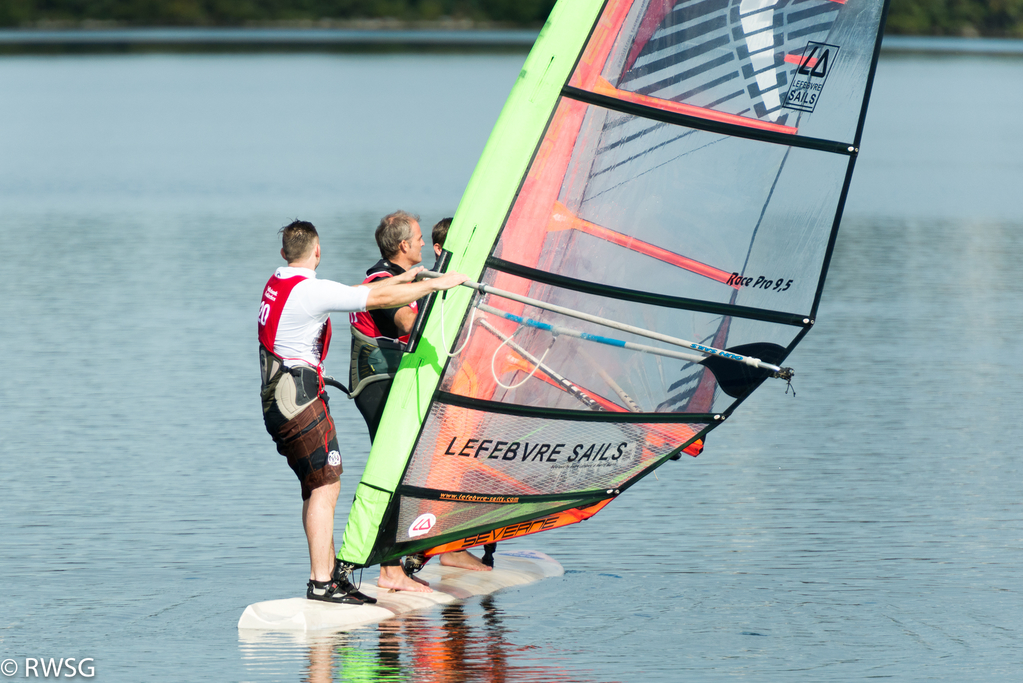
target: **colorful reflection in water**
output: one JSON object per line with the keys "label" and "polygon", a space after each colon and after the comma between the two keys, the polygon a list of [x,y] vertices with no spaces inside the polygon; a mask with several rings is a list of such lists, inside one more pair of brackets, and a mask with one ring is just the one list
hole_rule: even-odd
{"label": "colorful reflection in water", "polygon": [[533,644],[519,644],[516,630],[506,625],[506,618],[499,606],[499,597],[485,596],[459,604],[448,605],[439,610],[389,620],[359,630],[322,635],[242,634],[243,657],[250,674],[262,677],[272,673],[266,669],[267,663],[280,664],[283,660],[306,657],[303,681],[310,683],[344,681],[352,683],[402,681],[440,683],[502,683],[506,681],[527,682],[592,683],[601,680],[572,669],[570,664],[548,648]]}

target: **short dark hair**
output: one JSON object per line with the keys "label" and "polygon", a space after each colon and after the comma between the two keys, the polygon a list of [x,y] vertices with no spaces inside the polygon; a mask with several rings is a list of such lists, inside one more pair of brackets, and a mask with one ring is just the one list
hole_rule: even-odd
{"label": "short dark hair", "polygon": [[432,229],[432,240],[433,244],[437,244],[443,247],[447,236],[447,234],[453,219],[451,216],[440,220]]}
{"label": "short dark hair", "polygon": [[318,232],[311,222],[296,220],[282,228],[279,232],[282,236],[282,246],[285,260],[290,263],[299,260],[306,256],[316,240],[318,240]]}
{"label": "short dark hair", "polygon": [[412,240],[411,224],[419,221],[419,216],[400,210],[383,217],[375,232],[375,239],[383,259],[389,259],[398,254],[400,250],[400,242]]}

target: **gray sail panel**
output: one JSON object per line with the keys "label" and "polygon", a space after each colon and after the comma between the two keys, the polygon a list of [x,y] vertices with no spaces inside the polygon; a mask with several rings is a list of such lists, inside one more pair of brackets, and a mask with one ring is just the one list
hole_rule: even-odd
{"label": "gray sail panel", "polygon": [[621,90],[658,99],[793,128],[792,134],[838,141],[853,141],[863,91],[871,68],[874,39],[884,6],[877,3],[846,3],[833,0],[685,0],[674,4],[665,12],[666,2],[636,3],[602,71],[602,77]]}

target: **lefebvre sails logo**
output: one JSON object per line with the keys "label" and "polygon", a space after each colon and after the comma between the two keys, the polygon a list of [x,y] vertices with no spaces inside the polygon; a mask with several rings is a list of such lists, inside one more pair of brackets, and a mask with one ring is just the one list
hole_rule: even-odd
{"label": "lefebvre sails logo", "polygon": [[576,443],[531,442],[488,438],[468,438],[457,435],[452,437],[443,452],[443,456],[458,456],[480,460],[492,460],[539,463],[551,469],[598,467],[604,466],[613,467],[619,464],[632,462],[637,451],[633,442],[625,441],[588,442]]}
{"label": "lefebvre sails logo", "polygon": [[786,96],[784,107],[807,112],[813,112],[822,92],[827,77],[833,67],[839,51],[839,46],[810,41],[799,58],[797,67],[792,84]]}

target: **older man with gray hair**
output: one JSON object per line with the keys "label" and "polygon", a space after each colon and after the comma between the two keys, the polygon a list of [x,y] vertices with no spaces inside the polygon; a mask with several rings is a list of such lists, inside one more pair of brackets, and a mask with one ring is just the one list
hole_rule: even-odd
{"label": "older man with gray hair", "polygon": [[[418,301],[399,308],[371,310],[351,314],[352,350],[350,380],[353,397],[368,426],[371,442],[375,437],[390,389],[418,313]],[[397,211],[383,217],[374,234],[382,258],[368,270],[364,284],[378,282],[386,278],[401,277],[422,262],[421,251],[425,244],[419,223],[419,216],[403,211]],[[397,561],[382,564],[378,585],[387,589],[421,592],[432,591],[425,583],[405,574]],[[466,551],[442,554],[439,561],[443,565],[483,571],[492,569]]]}

